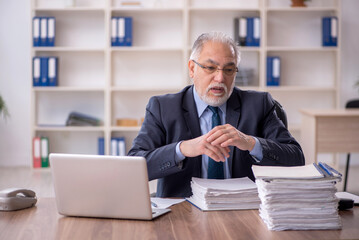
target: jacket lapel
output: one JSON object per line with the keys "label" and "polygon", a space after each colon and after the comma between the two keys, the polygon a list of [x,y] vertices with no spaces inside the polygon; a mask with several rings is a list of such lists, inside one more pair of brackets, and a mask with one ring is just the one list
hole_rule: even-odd
{"label": "jacket lapel", "polygon": [[[235,87],[231,96],[228,100],[227,102],[226,117],[226,123],[227,123],[233,126],[238,129],[240,117],[240,113],[241,105],[239,94],[237,93],[238,91]],[[233,155],[234,147],[230,147],[231,150],[229,160],[228,158],[229,163],[229,167],[231,172],[233,173],[232,168],[233,159]]]}
{"label": "jacket lapel", "polygon": [[[189,139],[195,138],[200,136],[201,135],[201,131],[199,122],[197,109],[196,105],[194,101],[193,90],[193,86],[189,87],[184,95],[183,102],[183,112],[187,127],[190,130],[191,136],[189,136]],[[202,158],[203,157],[199,156],[189,160],[190,161],[194,161],[194,163],[193,163],[195,167],[193,170],[193,175],[196,177],[201,177]]]}
{"label": "jacket lapel", "polygon": [[187,126],[191,133],[191,138],[195,138],[200,136],[201,134],[200,126],[198,117],[197,108],[194,100],[193,91],[193,86],[189,87],[191,88],[188,88],[184,96],[183,101],[183,110],[184,116]]}

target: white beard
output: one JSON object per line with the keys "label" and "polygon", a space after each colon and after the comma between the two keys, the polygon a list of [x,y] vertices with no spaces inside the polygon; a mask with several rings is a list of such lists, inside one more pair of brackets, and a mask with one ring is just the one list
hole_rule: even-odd
{"label": "white beard", "polygon": [[[231,95],[232,94],[235,83],[233,80],[233,82],[229,92],[225,84],[223,83],[215,83],[208,86],[204,94],[203,95],[199,95],[202,100],[203,101],[207,104],[211,106],[217,107],[223,105],[228,99]],[[221,87],[223,88],[225,92],[223,96],[221,97],[214,97],[216,98],[210,97],[208,95],[208,93],[212,87]],[[214,95],[216,96],[215,93]]]}

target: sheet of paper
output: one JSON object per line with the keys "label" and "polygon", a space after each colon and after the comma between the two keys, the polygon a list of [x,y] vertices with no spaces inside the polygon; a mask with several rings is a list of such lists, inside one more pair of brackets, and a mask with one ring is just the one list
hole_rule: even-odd
{"label": "sheet of paper", "polygon": [[173,205],[178,204],[186,200],[184,199],[175,199],[163,198],[151,197],[151,202],[156,204],[158,206],[156,207],[152,206],[153,208],[157,208],[162,209],[168,208]]}
{"label": "sheet of paper", "polygon": [[303,166],[287,167],[260,166],[254,165],[251,167],[256,178],[279,178],[300,179],[306,179],[323,178],[323,176],[316,168],[313,164]]}
{"label": "sheet of paper", "polygon": [[354,200],[354,204],[358,205],[359,203],[359,196],[357,195],[352,194],[347,192],[338,192],[334,195],[336,195],[336,197],[341,198],[345,198]]}
{"label": "sheet of paper", "polygon": [[256,189],[256,184],[251,180],[247,177],[240,178],[226,179],[221,180],[213,179],[205,179],[192,177],[192,181],[201,187],[205,189],[216,190],[231,191],[251,189]]}

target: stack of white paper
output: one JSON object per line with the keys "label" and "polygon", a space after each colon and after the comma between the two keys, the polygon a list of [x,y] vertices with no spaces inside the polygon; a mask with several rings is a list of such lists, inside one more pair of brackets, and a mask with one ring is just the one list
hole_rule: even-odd
{"label": "stack of white paper", "polygon": [[256,184],[248,178],[246,177],[244,178],[226,179],[222,180],[210,179],[192,178],[191,186],[193,195],[190,198],[186,199],[199,208],[204,211],[221,210],[259,209],[260,200],[258,196],[258,193]]}
{"label": "stack of white paper", "polygon": [[336,182],[341,180],[339,176],[325,176],[320,173],[313,164],[300,167],[271,167],[253,166],[252,168],[256,178],[256,182],[261,203],[259,211],[261,217],[270,230],[299,230],[322,229],[341,229],[341,223],[337,208],[338,204],[338,200],[335,195],[337,190],[335,186]]}

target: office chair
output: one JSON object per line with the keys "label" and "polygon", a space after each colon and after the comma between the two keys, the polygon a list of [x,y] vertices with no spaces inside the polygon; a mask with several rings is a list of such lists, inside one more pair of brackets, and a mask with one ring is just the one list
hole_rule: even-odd
{"label": "office chair", "polygon": [[[348,172],[349,168],[350,160],[350,153],[348,153],[347,156],[347,158],[345,170],[344,187],[343,191],[346,191],[347,185]],[[359,108],[359,99],[354,99],[356,100],[351,100],[347,102],[345,107],[347,108],[345,109],[358,108]]]}
{"label": "office chair", "polygon": [[274,100],[275,104],[275,110],[278,117],[283,123],[284,124],[287,129],[288,127],[287,116],[285,111],[281,104],[278,101]]}

